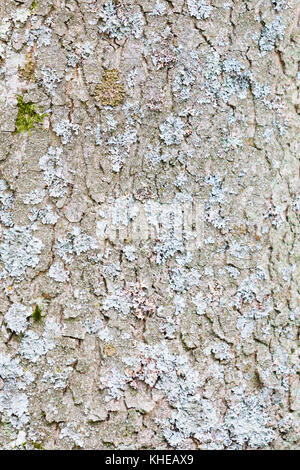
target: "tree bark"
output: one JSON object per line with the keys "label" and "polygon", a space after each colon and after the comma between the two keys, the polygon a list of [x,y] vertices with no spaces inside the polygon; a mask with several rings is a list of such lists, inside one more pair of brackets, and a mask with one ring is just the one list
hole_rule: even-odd
{"label": "tree bark", "polygon": [[0,319],[0,449],[296,449],[299,420],[299,391],[297,369],[297,326],[299,322],[299,92],[297,88],[299,55],[299,6],[295,0],[114,0],[20,0],[0,3],[0,260],[1,296]]}

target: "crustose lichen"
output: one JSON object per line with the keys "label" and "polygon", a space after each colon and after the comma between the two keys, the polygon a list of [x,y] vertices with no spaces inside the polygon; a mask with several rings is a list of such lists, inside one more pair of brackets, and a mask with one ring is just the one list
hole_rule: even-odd
{"label": "crustose lichen", "polygon": [[95,100],[101,102],[103,106],[116,106],[122,104],[124,100],[125,94],[125,89],[122,83],[121,83],[118,70],[115,69],[111,70],[106,70],[103,75],[102,83],[96,85],[95,90]]}
{"label": "crustose lichen", "polygon": [[34,124],[42,122],[44,118],[47,114],[46,113],[40,114],[36,111],[34,103],[30,102],[26,103],[22,96],[17,96],[17,102],[18,112],[16,120],[16,124],[17,132],[24,132],[28,131],[30,134],[30,131],[34,125]]}

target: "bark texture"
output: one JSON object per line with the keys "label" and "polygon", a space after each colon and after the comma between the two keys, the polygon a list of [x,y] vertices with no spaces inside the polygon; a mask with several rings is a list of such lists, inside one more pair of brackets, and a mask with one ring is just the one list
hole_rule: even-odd
{"label": "bark texture", "polygon": [[299,56],[299,3],[289,0],[0,0],[0,328],[0,448],[5,449],[280,449],[297,448],[299,409],[296,336],[299,317],[299,118],[298,70]]}

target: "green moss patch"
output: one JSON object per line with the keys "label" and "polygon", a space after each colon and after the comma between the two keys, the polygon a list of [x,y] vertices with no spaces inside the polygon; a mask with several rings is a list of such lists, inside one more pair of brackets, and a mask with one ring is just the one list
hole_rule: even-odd
{"label": "green moss patch", "polygon": [[46,113],[42,114],[38,113],[35,108],[35,104],[31,102],[25,103],[22,96],[17,96],[17,102],[18,112],[17,116],[16,121],[17,132],[29,132],[36,123],[41,123],[46,115]]}
{"label": "green moss patch", "polygon": [[35,13],[37,8],[39,7],[39,1],[35,0],[33,0],[32,4],[31,5],[30,9],[32,13]]}
{"label": "green moss patch", "polygon": [[42,317],[41,312],[42,314],[42,312],[39,306],[37,304],[32,314],[33,319],[36,321],[40,321]]}

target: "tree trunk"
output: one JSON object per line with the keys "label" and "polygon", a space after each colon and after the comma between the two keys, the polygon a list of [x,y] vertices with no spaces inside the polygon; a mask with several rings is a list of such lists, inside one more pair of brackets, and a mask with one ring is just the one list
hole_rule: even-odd
{"label": "tree trunk", "polygon": [[299,294],[299,145],[299,97],[297,89],[299,50],[299,11],[295,0],[106,0],[18,0],[0,3],[0,223],[0,276],[1,280],[0,343],[0,448],[5,449],[283,449],[296,448],[299,419],[299,396],[296,341]]}

